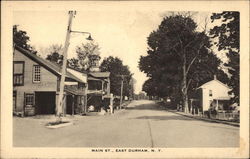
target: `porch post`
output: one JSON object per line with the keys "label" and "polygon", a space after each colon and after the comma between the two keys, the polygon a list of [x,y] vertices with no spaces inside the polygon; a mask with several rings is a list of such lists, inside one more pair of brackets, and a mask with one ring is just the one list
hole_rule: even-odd
{"label": "porch post", "polygon": [[64,118],[66,115],[66,111],[67,107],[66,109],[67,105],[67,101],[66,97],[67,99],[67,95],[64,91],[63,100],[63,108],[62,106],[63,110],[63,114]]}
{"label": "porch post", "polygon": [[218,110],[218,98],[216,101],[216,110]]}
{"label": "porch post", "polygon": [[110,79],[108,77],[107,89],[107,93],[109,96],[110,92]]}
{"label": "porch post", "polygon": [[110,106],[111,114],[115,113],[113,111],[113,94],[111,92],[110,97]]}
{"label": "porch post", "polygon": [[84,106],[83,104],[84,110],[84,116],[87,112],[87,101],[88,87],[88,83],[86,83],[85,91],[84,95],[85,93],[84,102]]}
{"label": "porch post", "polygon": [[72,115],[74,115],[74,109],[75,99],[75,95],[71,95],[73,96],[72,109]]}

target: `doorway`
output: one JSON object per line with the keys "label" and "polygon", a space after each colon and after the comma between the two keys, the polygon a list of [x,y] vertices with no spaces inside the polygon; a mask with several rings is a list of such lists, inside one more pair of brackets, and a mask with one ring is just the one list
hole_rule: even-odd
{"label": "doorway", "polygon": [[35,102],[36,110],[36,114],[55,114],[56,103],[55,98],[56,100],[56,92],[35,92]]}

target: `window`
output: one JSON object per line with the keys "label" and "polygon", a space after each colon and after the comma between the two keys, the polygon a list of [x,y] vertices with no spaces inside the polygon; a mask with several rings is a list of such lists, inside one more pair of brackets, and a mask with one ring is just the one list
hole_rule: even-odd
{"label": "window", "polygon": [[25,106],[29,106],[27,107],[32,106],[34,105],[34,94],[25,94]]}
{"label": "window", "polygon": [[209,96],[212,96],[212,90],[209,90]]}
{"label": "window", "polygon": [[34,65],[33,68],[33,82],[38,83],[41,81],[41,67],[38,65]]}
{"label": "window", "polygon": [[24,61],[14,61],[13,70],[13,74],[14,74],[13,78],[13,82],[14,86],[20,86],[24,85]]}

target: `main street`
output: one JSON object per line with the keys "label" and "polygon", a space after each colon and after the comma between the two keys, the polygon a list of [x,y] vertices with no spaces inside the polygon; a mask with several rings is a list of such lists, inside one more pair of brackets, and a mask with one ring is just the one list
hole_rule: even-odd
{"label": "main street", "polygon": [[173,148],[206,147],[239,147],[239,128],[233,126],[216,123],[212,123],[198,120],[182,116],[165,110],[155,103],[154,101],[142,100],[139,101],[134,101],[128,105],[127,109],[117,111],[112,115],[74,117],[74,125],[72,125],[56,129],[49,129],[44,126],[48,121],[48,119],[26,118],[13,118],[13,146],[28,147],[111,147],[150,147]]}

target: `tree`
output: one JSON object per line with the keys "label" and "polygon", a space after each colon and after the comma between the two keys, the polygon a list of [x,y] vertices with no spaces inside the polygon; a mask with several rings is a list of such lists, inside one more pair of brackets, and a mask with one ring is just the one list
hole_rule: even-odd
{"label": "tree", "polygon": [[233,92],[234,96],[231,100],[232,103],[236,103],[235,102],[239,104],[239,68],[240,70],[239,63],[239,50],[240,52],[239,45],[239,12],[231,11],[225,11],[221,13],[213,13],[211,17],[212,22],[221,22],[219,26],[215,26],[210,30],[210,34],[213,38],[218,40],[219,41],[214,43],[218,48],[219,51],[222,50],[226,51],[228,59],[228,62],[224,65],[229,68],[228,69],[228,73],[229,72],[231,76],[230,80],[228,84],[233,89],[228,93],[232,94]]}
{"label": "tree", "polygon": [[68,60],[68,66],[75,69],[79,69],[80,68],[79,61],[77,58],[72,58]]}
{"label": "tree", "polygon": [[141,56],[139,63],[140,70],[147,74],[147,76],[151,78],[150,80],[154,81],[154,85],[156,85],[156,92],[158,96],[162,97],[166,96],[174,98],[178,98],[181,97],[185,108],[185,111],[188,112],[188,94],[205,81],[212,79],[214,74],[217,74],[219,66],[221,62],[210,49],[211,46],[209,37],[205,33],[205,31],[199,33],[196,29],[197,25],[190,16],[180,15],[166,16],[159,26],[157,30],[151,33],[148,38],[148,56]]}
{"label": "tree", "polygon": [[54,44],[49,47],[50,48],[45,49],[47,53],[48,52],[49,53],[46,58],[46,60],[48,60],[61,66],[62,66],[63,61],[63,57],[62,53],[63,51],[63,47],[62,45]]}
{"label": "tree", "polygon": [[17,26],[19,25],[14,25],[13,28],[13,44],[29,51],[35,54],[38,52],[33,48],[35,47],[31,47],[29,43],[30,39],[30,38],[27,34],[27,32],[22,30],[18,30]]}
{"label": "tree", "polygon": [[77,58],[79,62],[80,68],[84,70],[90,70],[91,68],[92,67],[96,65],[96,61],[97,63],[100,59],[100,50],[99,45],[92,42],[85,44],[81,44],[81,45],[76,47]]}
{"label": "tree", "polygon": [[114,94],[115,95],[120,96],[121,82],[121,77],[118,76],[121,75],[126,75],[128,76],[124,78],[123,85],[124,83],[123,95],[128,96],[132,93],[130,93],[132,88],[131,87],[131,81],[132,75],[130,71],[129,70],[128,66],[124,65],[123,64],[122,60],[117,57],[115,57],[109,56],[109,57],[104,59],[101,64],[100,66],[100,70],[103,72],[107,72],[106,71],[110,72],[110,84],[111,82],[110,88],[110,92]]}
{"label": "tree", "polygon": [[136,79],[132,77],[129,82],[129,97],[133,99],[134,99],[135,87],[136,83]]}

